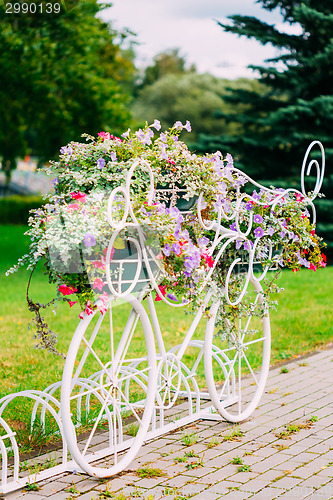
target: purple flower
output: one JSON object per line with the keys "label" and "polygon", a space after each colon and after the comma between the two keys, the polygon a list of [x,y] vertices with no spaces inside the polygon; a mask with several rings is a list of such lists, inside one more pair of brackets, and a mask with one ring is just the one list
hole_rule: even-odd
{"label": "purple flower", "polygon": [[178,302],[178,300],[175,295],[174,295],[170,293],[168,293],[167,295],[167,299],[168,298],[173,301]]}
{"label": "purple flower", "polygon": [[182,128],[183,128],[183,125],[181,121],[176,121],[173,127],[177,129]]}
{"label": "purple flower", "polygon": [[286,232],[285,231],[281,231],[279,234],[282,239],[285,238],[286,234]]}
{"label": "purple flower", "polygon": [[229,226],[232,231],[237,231],[236,224],[237,223],[234,223]]}
{"label": "purple flower", "polygon": [[171,252],[171,248],[169,244],[167,243],[162,250],[165,256],[169,256]]}
{"label": "purple flower", "polygon": [[153,124],[151,126],[155,128],[158,132],[161,128],[161,124],[159,120],[155,119]]}
{"label": "purple flower", "polygon": [[207,246],[208,242],[209,244],[209,239],[205,237],[202,237],[198,239],[198,243],[199,247],[203,247]]}
{"label": "purple flower", "polygon": [[97,161],[97,166],[100,170],[101,169],[105,166],[105,162],[104,158],[99,158]]}
{"label": "purple flower", "polygon": [[161,133],[160,136],[161,141],[165,143],[167,142],[167,138],[165,133]]}
{"label": "purple flower", "polygon": [[241,248],[242,246],[242,242],[243,244],[242,240],[238,239],[236,241],[236,248],[237,250]]}
{"label": "purple flower", "polygon": [[191,130],[191,125],[189,120],[187,120],[185,125],[184,128],[189,132],[191,132],[192,128]]}
{"label": "purple flower", "polygon": [[160,157],[163,159],[168,160],[168,155],[166,153],[166,145],[163,144],[161,147],[161,152]]}
{"label": "purple flower", "polygon": [[247,202],[245,205],[245,208],[249,211],[251,211],[253,208],[253,206],[251,202]]}
{"label": "purple flower", "polygon": [[179,255],[181,251],[180,246],[178,243],[173,243],[172,246],[172,250],[175,254]]}
{"label": "purple flower", "polygon": [[248,240],[245,240],[244,243],[244,249],[248,251],[250,251],[250,250],[252,246],[252,242]]}
{"label": "purple flower", "polygon": [[142,129],[140,128],[135,134],[137,138],[141,141],[143,140],[145,135]]}
{"label": "purple flower", "polygon": [[117,161],[117,156],[115,152],[111,152],[110,156],[112,161],[114,162]]}
{"label": "purple flower", "polygon": [[226,158],[228,165],[228,166],[232,166],[233,164],[233,158],[231,154],[229,153],[227,153]]}
{"label": "purple flower", "polygon": [[125,137],[124,138],[128,137],[131,129],[129,127],[128,130],[121,135],[121,137]]}
{"label": "purple flower", "polygon": [[238,179],[236,181],[236,185],[240,186],[244,186],[247,182],[247,180],[244,176],[240,175],[238,175]]}
{"label": "purple flower", "polygon": [[253,220],[254,222],[259,224],[263,222],[263,219],[261,215],[257,214],[255,214],[253,218]]}
{"label": "purple flower", "polygon": [[254,232],[256,238],[261,238],[264,234],[264,230],[260,227],[259,227],[255,229]]}
{"label": "purple flower", "polygon": [[267,230],[268,235],[271,236],[274,234],[274,228],[271,226],[269,226]]}
{"label": "purple flower", "polygon": [[51,184],[54,188],[59,182],[59,178],[57,177],[51,181]]}
{"label": "purple flower", "polygon": [[70,146],[66,147],[65,146],[60,149],[60,153],[64,155],[65,154],[69,155],[70,156],[71,156],[73,151],[71,147]]}
{"label": "purple flower", "polygon": [[185,305],[189,303],[189,300],[184,298],[183,297],[182,302],[184,305]]}
{"label": "purple flower", "polygon": [[84,244],[88,247],[90,247],[95,246],[96,242],[96,240],[95,236],[91,233],[86,233],[85,237],[84,238]]}
{"label": "purple flower", "polygon": [[252,198],[258,201],[260,200],[260,195],[254,190],[252,194]]}
{"label": "purple flower", "polygon": [[179,224],[178,223],[175,229],[174,234],[174,235],[177,240],[181,239],[180,238],[180,235],[181,225]]}

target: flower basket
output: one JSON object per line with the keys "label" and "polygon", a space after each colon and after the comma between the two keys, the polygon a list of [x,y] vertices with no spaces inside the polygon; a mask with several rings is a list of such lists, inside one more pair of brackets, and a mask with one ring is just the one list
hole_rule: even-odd
{"label": "flower basket", "polygon": [[[315,233],[315,224],[308,209],[321,186],[323,172],[317,163],[317,182],[313,194],[305,193],[302,179],[302,191],[264,188],[235,167],[230,153],[223,157],[220,152],[201,156],[191,153],[178,136],[183,129],[190,131],[190,124],[178,122],[168,131],[160,133],[160,122],[156,120],[152,125],[136,132],[127,131],[120,139],[102,131],[97,139],[86,135],[86,144],[73,142],[61,149],[60,159],[46,168],[47,173],[58,176],[53,181],[55,191],[48,204],[34,212],[30,220],[31,251],[9,273],[26,263],[31,270],[40,259],[44,259],[50,281],[58,286],[57,300],[65,300],[71,306],[78,301],[83,312],[91,313],[97,306],[103,313],[108,296],[123,297],[131,293],[140,293],[143,297],[148,290],[155,289],[157,299],[177,307],[191,304],[194,311],[200,307],[207,289],[211,289],[216,300],[220,300],[224,316],[233,321],[234,310],[246,297],[246,289],[256,270],[264,278],[270,268],[288,267],[296,271],[302,266],[314,269],[327,265],[321,250],[321,240]],[[264,291],[265,303],[258,313],[270,307],[270,293],[280,291],[272,281]],[[43,344],[49,335],[41,324],[37,324]],[[254,186],[252,194],[241,191],[245,184]],[[302,169],[303,178],[305,174],[305,163]],[[309,165],[308,174],[314,161]]]}

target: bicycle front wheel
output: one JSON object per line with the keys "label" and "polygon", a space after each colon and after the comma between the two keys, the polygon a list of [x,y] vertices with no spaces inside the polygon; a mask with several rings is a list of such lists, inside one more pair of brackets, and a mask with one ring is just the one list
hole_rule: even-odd
{"label": "bicycle front wheel", "polygon": [[[226,339],[216,326],[216,315],[218,308],[218,303],[214,303],[211,308],[206,328],[204,361],[206,381],[211,399],[213,404],[222,417],[228,421],[236,423],[248,419],[257,406],[264,391],[269,371],[271,341],[270,324],[268,313],[261,320],[250,312],[248,315],[239,315],[235,322],[236,328],[230,332]],[[261,284],[253,279],[249,285],[252,289],[255,304],[259,305],[263,300]]]}
{"label": "bicycle front wheel", "polygon": [[[113,308],[111,299],[105,313],[96,312],[92,315],[84,316],[75,333],[69,348],[63,373],[61,395],[61,410],[64,435],[73,459],[88,474],[102,478],[119,473],[134,459],[145,438],[153,412],[157,380],[155,343],[153,333],[147,313],[140,302],[134,296],[127,296],[124,305]],[[95,461],[104,456],[103,465]]]}

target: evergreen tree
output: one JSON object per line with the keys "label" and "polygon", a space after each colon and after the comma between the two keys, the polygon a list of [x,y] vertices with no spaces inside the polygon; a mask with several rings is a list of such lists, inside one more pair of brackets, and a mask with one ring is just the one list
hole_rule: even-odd
{"label": "evergreen tree", "polygon": [[[228,24],[218,23],[225,31],[249,38],[255,38],[263,44],[270,43],[279,50],[279,56],[266,61],[266,66],[249,66],[261,73],[259,81],[265,85],[265,89],[258,92],[243,90],[234,90],[228,98],[228,102],[243,103],[246,111],[241,114],[229,114],[226,118],[231,122],[241,123],[244,132],[237,138],[202,136],[197,149],[205,149],[229,151],[239,158],[238,166],[257,178],[273,179],[277,185],[277,179],[298,174],[306,148],[313,139],[319,139],[325,146],[327,164],[330,165],[333,159],[333,94],[332,90],[333,78],[333,0],[257,0],[267,10],[279,9],[285,21],[296,28],[294,32],[299,34],[290,34],[280,31],[274,26],[253,17],[237,15],[231,16]],[[323,200],[320,204],[328,218],[333,209],[333,201]],[[326,236],[333,244],[333,225],[326,218]],[[330,195],[333,185],[333,176],[329,176],[323,191],[326,196]]]}

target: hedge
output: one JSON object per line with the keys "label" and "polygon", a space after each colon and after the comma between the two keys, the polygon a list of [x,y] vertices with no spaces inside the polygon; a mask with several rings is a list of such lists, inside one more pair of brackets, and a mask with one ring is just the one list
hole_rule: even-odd
{"label": "hedge", "polygon": [[0,224],[26,224],[29,216],[29,211],[32,209],[36,209],[47,202],[40,196],[24,196],[15,195],[11,196],[5,197],[0,197]]}

